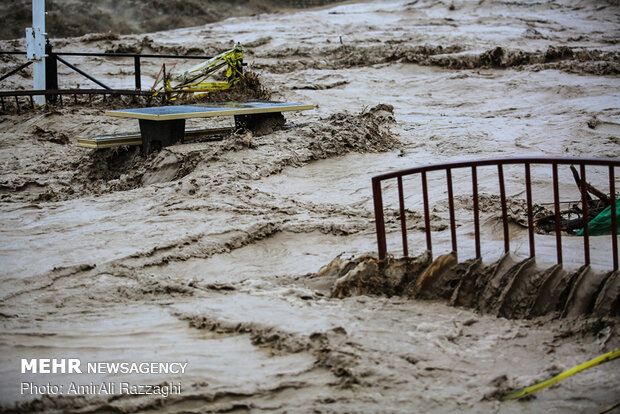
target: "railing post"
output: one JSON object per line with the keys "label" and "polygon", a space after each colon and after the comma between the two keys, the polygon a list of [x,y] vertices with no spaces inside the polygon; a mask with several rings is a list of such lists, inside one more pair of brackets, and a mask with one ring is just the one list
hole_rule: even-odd
{"label": "railing post", "polygon": [[528,226],[529,242],[530,258],[535,257],[535,240],[532,205],[531,175],[530,164],[525,162],[525,177],[526,191],[527,213]]}
{"label": "railing post", "polygon": [[503,166],[502,163],[498,164],[498,172],[500,193],[500,197],[502,213],[503,232],[504,238],[504,250],[506,254],[510,251],[509,232],[508,219],[507,212],[506,199],[505,184],[503,170]]}
{"label": "railing post", "polygon": [[401,224],[401,228],[403,248],[403,254],[406,258],[408,255],[407,230],[406,224],[406,220],[404,202],[404,195],[403,190],[402,175],[397,178],[398,183],[399,201],[400,218]]}
{"label": "railing post", "polygon": [[456,224],[454,206],[452,179],[451,168],[446,168],[446,174],[448,191],[448,195],[450,222],[451,239],[452,245],[452,250],[455,256],[457,255]]}
{"label": "railing post", "polygon": [[141,68],[140,64],[141,64],[139,55],[135,55],[134,58],[135,79],[135,89],[137,90],[141,90]]}
{"label": "railing post", "polygon": [[[57,60],[54,52],[53,54],[53,48],[48,39],[45,48],[45,52],[47,56],[45,60],[46,66],[46,91],[54,90],[58,90]],[[52,104],[55,104],[57,101],[57,94],[47,94],[47,101]]]}
{"label": "railing post", "polygon": [[382,197],[381,181],[373,177],[372,181],[373,197],[376,229],[378,246],[378,250],[379,260],[384,260],[387,256],[387,252],[385,228]]}
{"label": "railing post", "polygon": [[427,250],[430,254],[432,259],[432,242],[430,222],[430,213],[428,197],[428,191],[426,171],[422,171],[421,174],[422,185],[423,195],[424,215],[425,229],[426,236]]}
{"label": "railing post", "polygon": [[480,237],[479,214],[479,204],[478,191],[477,174],[477,170],[476,166],[472,166],[472,195],[473,201],[474,223],[474,230],[475,244],[476,258],[481,258],[481,246]]}
{"label": "railing post", "polygon": [[554,206],[555,220],[556,245],[557,261],[558,264],[562,264],[563,260],[562,255],[561,223],[560,206],[559,195],[558,172],[558,164],[554,162],[552,165],[553,185]]}
{"label": "railing post", "polygon": [[587,198],[586,181],[586,177],[585,164],[581,163],[580,166],[581,183],[580,190],[581,194],[582,210],[583,231],[584,251],[584,260],[586,266],[590,264],[589,233],[588,224],[588,209]]}

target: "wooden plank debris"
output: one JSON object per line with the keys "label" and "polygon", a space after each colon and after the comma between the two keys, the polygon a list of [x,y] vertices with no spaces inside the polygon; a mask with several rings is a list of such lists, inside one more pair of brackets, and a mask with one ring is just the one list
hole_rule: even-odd
{"label": "wooden plank debris", "polygon": [[[90,136],[78,137],[77,146],[87,148],[99,149],[108,148],[119,146],[131,146],[142,145],[142,140],[140,132],[134,132],[136,133],[131,133],[111,135]],[[185,130],[184,140],[187,141],[197,140],[204,137],[221,135],[233,133],[234,128],[230,127],[223,127],[221,128],[193,128]]]}

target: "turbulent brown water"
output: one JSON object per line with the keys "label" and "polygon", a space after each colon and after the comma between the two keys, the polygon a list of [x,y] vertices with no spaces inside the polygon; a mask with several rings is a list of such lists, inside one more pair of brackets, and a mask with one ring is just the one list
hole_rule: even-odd
{"label": "turbulent brown water", "polygon": [[[618,347],[617,297],[611,288],[609,236],[592,237],[592,269],[582,273],[582,239],[564,236],[565,269],[549,275],[555,258],[554,234],[536,234],[537,263],[520,263],[527,254],[527,232],[519,224],[524,193],[522,170],[505,169],[510,206],[512,255],[504,259],[496,174],[479,171],[483,263],[466,262],[474,255],[470,175],[454,172],[460,264],[428,285],[408,276],[393,285],[358,283],[348,269],[323,268],[335,259],[354,262],[376,249],[370,177],[380,173],[441,161],[523,155],[618,157],[620,139],[617,4],[584,1],[499,2],[355,1],[323,9],[239,17],[197,27],[131,36],[100,34],[52,39],[57,50],[212,54],[228,49],[235,40],[245,45],[249,66],[273,92],[272,99],[315,104],[316,110],[288,115],[285,128],[262,136],[230,135],[219,141],[172,146],[146,157],[131,149],[96,151],[75,147],[77,136],[136,131],[136,121],[106,117],[103,108],[139,105],[130,101],[73,105],[0,115],[0,325],[0,401],[4,411],[222,412],[227,411],[282,412],[598,412],[616,403],[620,380],[616,360],[583,372],[525,401],[501,402],[498,397],[512,389],[530,385]],[[19,374],[19,358],[79,358],[83,361],[188,361],[186,374],[76,375]],[[142,384],[182,383],[183,393],[168,396],[20,395],[20,382],[65,384],[112,381]],[[450,250],[445,176],[428,174],[435,256]],[[132,60],[70,60],[115,88],[133,88]],[[405,181],[411,257],[423,256],[425,245],[419,184]],[[398,252],[400,239],[395,183],[384,186],[389,252]],[[542,206],[551,201],[550,170],[533,166],[534,200]],[[569,168],[559,170],[562,201],[579,199]],[[61,87],[87,86],[89,81],[61,66]],[[143,85],[151,84],[162,62],[142,61]],[[587,180],[608,192],[606,170],[591,169]],[[30,79],[17,75],[4,80],[4,88],[30,88]],[[0,62],[2,74],[19,64],[20,57],[10,56]],[[2,41],[2,48],[23,48],[23,40]],[[591,295],[585,312],[578,292]],[[207,126],[205,121],[191,121],[188,127]]]}
{"label": "turbulent brown water", "polygon": [[[213,0],[152,0],[147,2],[131,0],[127,1],[100,0],[95,3],[72,0],[53,0],[46,3],[46,27],[49,34],[55,37],[79,36],[96,32],[115,34],[142,33],[199,25],[219,21],[232,16],[254,15],[286,9],[305,8],[338,2],[333,0],[235,0],[231,1]],[[11,39],[23,37],[24,27],[31,27],[31,18],[32,2],[28,0],[4,0],[0,6],[0,12],[11,24],[3,25],[0,29],[0,39]]]}

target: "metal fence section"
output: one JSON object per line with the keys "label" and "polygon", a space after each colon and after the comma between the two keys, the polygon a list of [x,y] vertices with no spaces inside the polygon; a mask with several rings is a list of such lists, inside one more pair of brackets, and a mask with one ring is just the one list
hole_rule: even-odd
{"label": "metal fence section", "polygon": [[[142,91],[141,72],[141,60],[146,59],[197,59],[204,60],[211,59],[211,56],[193,55],[155,54],[121,53],[71,52],[54,52],[49,42],[46,46],[46,90],[37,90],[35,94],[30,90],[2,91],[0,96],[3,110],[4,110],[4,97],[14,97],[18,111],[20,107],[18,97],[29,97],[33,106],[32,97],[38,95],[45,95],[48,102],[55,103],[59,95],[62,103],[62,95],[74,95],[74,99],[79,95],[140,95],[147,96],[153,94],[147,90]],[[61,56],[70,57],[92,57],[115,58],[133,58],[135,90],[127,89],[114,89],[66,60]],[[103,89],[59,89],[58,84],[57,66],[59,62],[63,64],[101,87]],[[28,61],[0,77],[1,81],[24,69],[33,62]],[[18,51],[0,51],[0,55],[22,55],[26,56],[26,52]]]}
{"label": "metal fence section", "polygon": [[18,97],[28,97],[31,109],[35,107],[33,99],[34,96],[43,95],[47,97],[49,102],[53,99],[54,103],[58,102],[63,107],[63,96],[69,95],[73,96],[74,102],[77,103],[78,96],[85,95],[91,99],[93,95],[99,95],[104,97],[109,96],[138,96],[151,97],[153,93],[149,91],[131,90],[103,89],[59,89],[37,90],[0,91],[0,107],[4,112],[7,99],[14,99],[15,106],[18,112],[21,110],[22,102],[21,104]]}
{"label": "metal fence section", "polygon": [[575,158],[559,157],[520,157],[518,158],[490,159],[445,163],[403,170],[376,176],[372,178],[373,197],[379,259],[384,260],[387,256],[387,248],[382,187],[382,182],[397,179],[399,214],[404,257],[408,255],[407,229],[405,211],[405,197],[403,189],[403,176],[419,175],[421,180],[426,248],[432,254],[432,237],[431,233],[427,173],[433,171],[445,171],[449,214],[450,237],[453,254],[457,254],[457,244],[452,171],[458,169],[471,169],[472,185],[471,192],[473,200],[474,238],[476,257],[481,258],[480,215],[478,185],[478,168],[491,166],[497,169],[500,196],[504,250],[507,254],[510,250],[509,218],[507,210],[504,165],[522,165],[524,170],[530,257],[535,257],[534,221],[533,212],[531,166],[541,164],[551,166],[552,172],[553,201],[555,220],[556,262],[562,264],[562,243],[558,165],[577,165],[580,171],[580,199],[582,214],[584,257],[584,264],[590,265],[590,255],[588,221],[588,184],[586,180],[586,166],[607,167],[610,195],[613,268],[618,271],[618,242],[616,208],[616,196],[614,168],[620,166],[620,159]]}

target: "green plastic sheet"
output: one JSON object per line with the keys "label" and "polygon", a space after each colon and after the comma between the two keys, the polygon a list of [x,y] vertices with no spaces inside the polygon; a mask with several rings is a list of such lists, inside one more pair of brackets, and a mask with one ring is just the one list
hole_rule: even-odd
{"label": "green plastic sheet", "polygon": [[[611,234],[611,205],[604,209],[604,210],[591,220],[588,224],[589,235],[594,236]],[[616,218],[617,230],[620,235],[620,196],[616,201]],[[576,235],[583,235],[583,228]]]}

